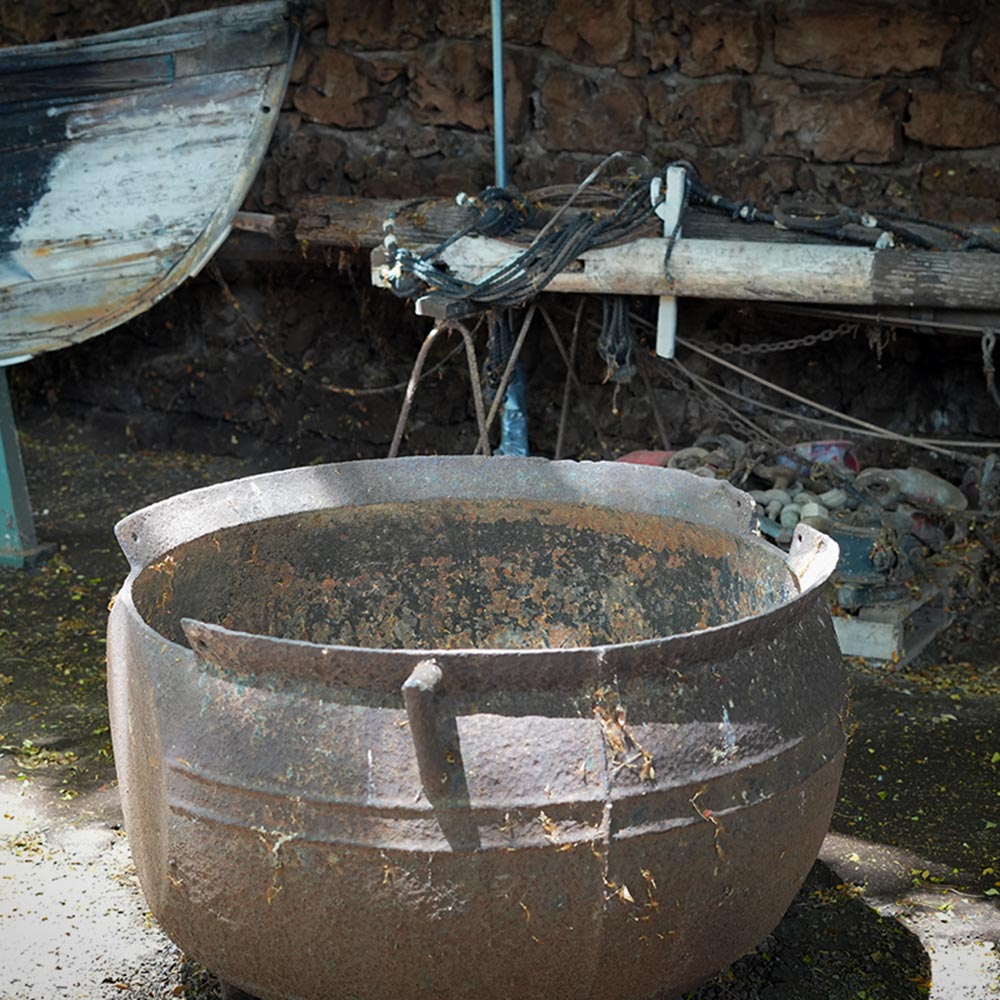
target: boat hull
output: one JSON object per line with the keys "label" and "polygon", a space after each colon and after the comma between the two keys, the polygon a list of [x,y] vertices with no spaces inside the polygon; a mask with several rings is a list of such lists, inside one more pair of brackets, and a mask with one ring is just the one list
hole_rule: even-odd
{"label": "boat hull", "polygon": [[219,9],[82,39],[0,51],[0,363],[8,363],[91,338],[143,312],[206,263],[224,239],[260,165],[278,117],[297,36],[284,1]]}

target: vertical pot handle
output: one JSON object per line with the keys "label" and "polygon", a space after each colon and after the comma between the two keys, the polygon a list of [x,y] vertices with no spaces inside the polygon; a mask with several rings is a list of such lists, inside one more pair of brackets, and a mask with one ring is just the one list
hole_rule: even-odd
{"label": "vertical pot handle", "polygon": [[825,582],[832,575],[839,557],[839,547],[833,539],[808,525],[800,522],[795,527],[787,561],[788,566],[798,581],[800,592],[804,593]]}
{"label": "vertical pot handle", "polygon": [[434,704],[435,697],[443,678],[442,670],[433,658],[418,662],[401,688],[407,713],[410,731],[416,755],[421,780],[425,793],[430,800],[440,799],[447,792],[448,778],[448,763]]}

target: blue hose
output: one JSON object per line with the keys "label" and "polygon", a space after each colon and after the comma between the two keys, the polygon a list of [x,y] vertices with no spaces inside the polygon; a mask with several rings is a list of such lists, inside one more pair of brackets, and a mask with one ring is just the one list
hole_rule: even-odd
{"label": "blue hose", "polygon": [[495,451],[495,455],[506,455],[525,456],[529,455],[526,403],[526,382],[522,366],[519,361],[516,365],[506,392],[501,418],[501,438],[499,446]]}

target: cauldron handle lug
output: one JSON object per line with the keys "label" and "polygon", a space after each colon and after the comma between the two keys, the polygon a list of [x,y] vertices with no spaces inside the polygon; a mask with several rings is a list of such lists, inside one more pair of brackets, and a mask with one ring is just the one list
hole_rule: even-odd
{"label": "cauldron handle lug", "polygon": [[447,792],[448,780],[447,752],[443,743],[434,702],[443,677],[441,668],[433,658],[418,662],[401,688],[422,784],[427,797],[432,801],[439,799]]}
{"label": "cauldron handle lug", "polygon": [[141,512],[130,515],[120,520],[115,526],[114,531],[120,547],[126,558],[131,569],[135,571],[142,570],[148,562],[150,554],[148,550],[149,541],[145,527],[146,520],[144,514]]}
{"label": "cauldron handle lug", "polygon": [[795,527],[788,557],[787,564],[798,581],[800,592],[805,592],[826,581],[832,574],[839,557],[839,547],[833,539],[808,525],[800,523]]}

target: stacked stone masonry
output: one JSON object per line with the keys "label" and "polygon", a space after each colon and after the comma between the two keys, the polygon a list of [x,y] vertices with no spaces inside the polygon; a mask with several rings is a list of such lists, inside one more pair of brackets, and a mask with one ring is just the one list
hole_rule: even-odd
{"label": "stacked stone masonry", "polygon": [[[988,221],[998,215],[1000,123],[1000,10],[986,0],[959,2],[815,2],[702,3],[655,0],[507,0],[505,5],[507,133],[511,179],[522,189],[582,179],[604,155],[618,149],[644,156],[653,166],[684,158],[729,195],[818,209],[839,204],[897,207],[958,220]],[[292,190],[320,190],[308,182],[321,143],[336,138],[337,169],[322,171],[326,191],[332,178],[337,193],[380,196],[445,195],[477,190],[492,181],[492,105],[488,0],[379,0],[362,6],[329,0],[312,6],[282,129],[256,195],[260,208],[276,207]]]}

